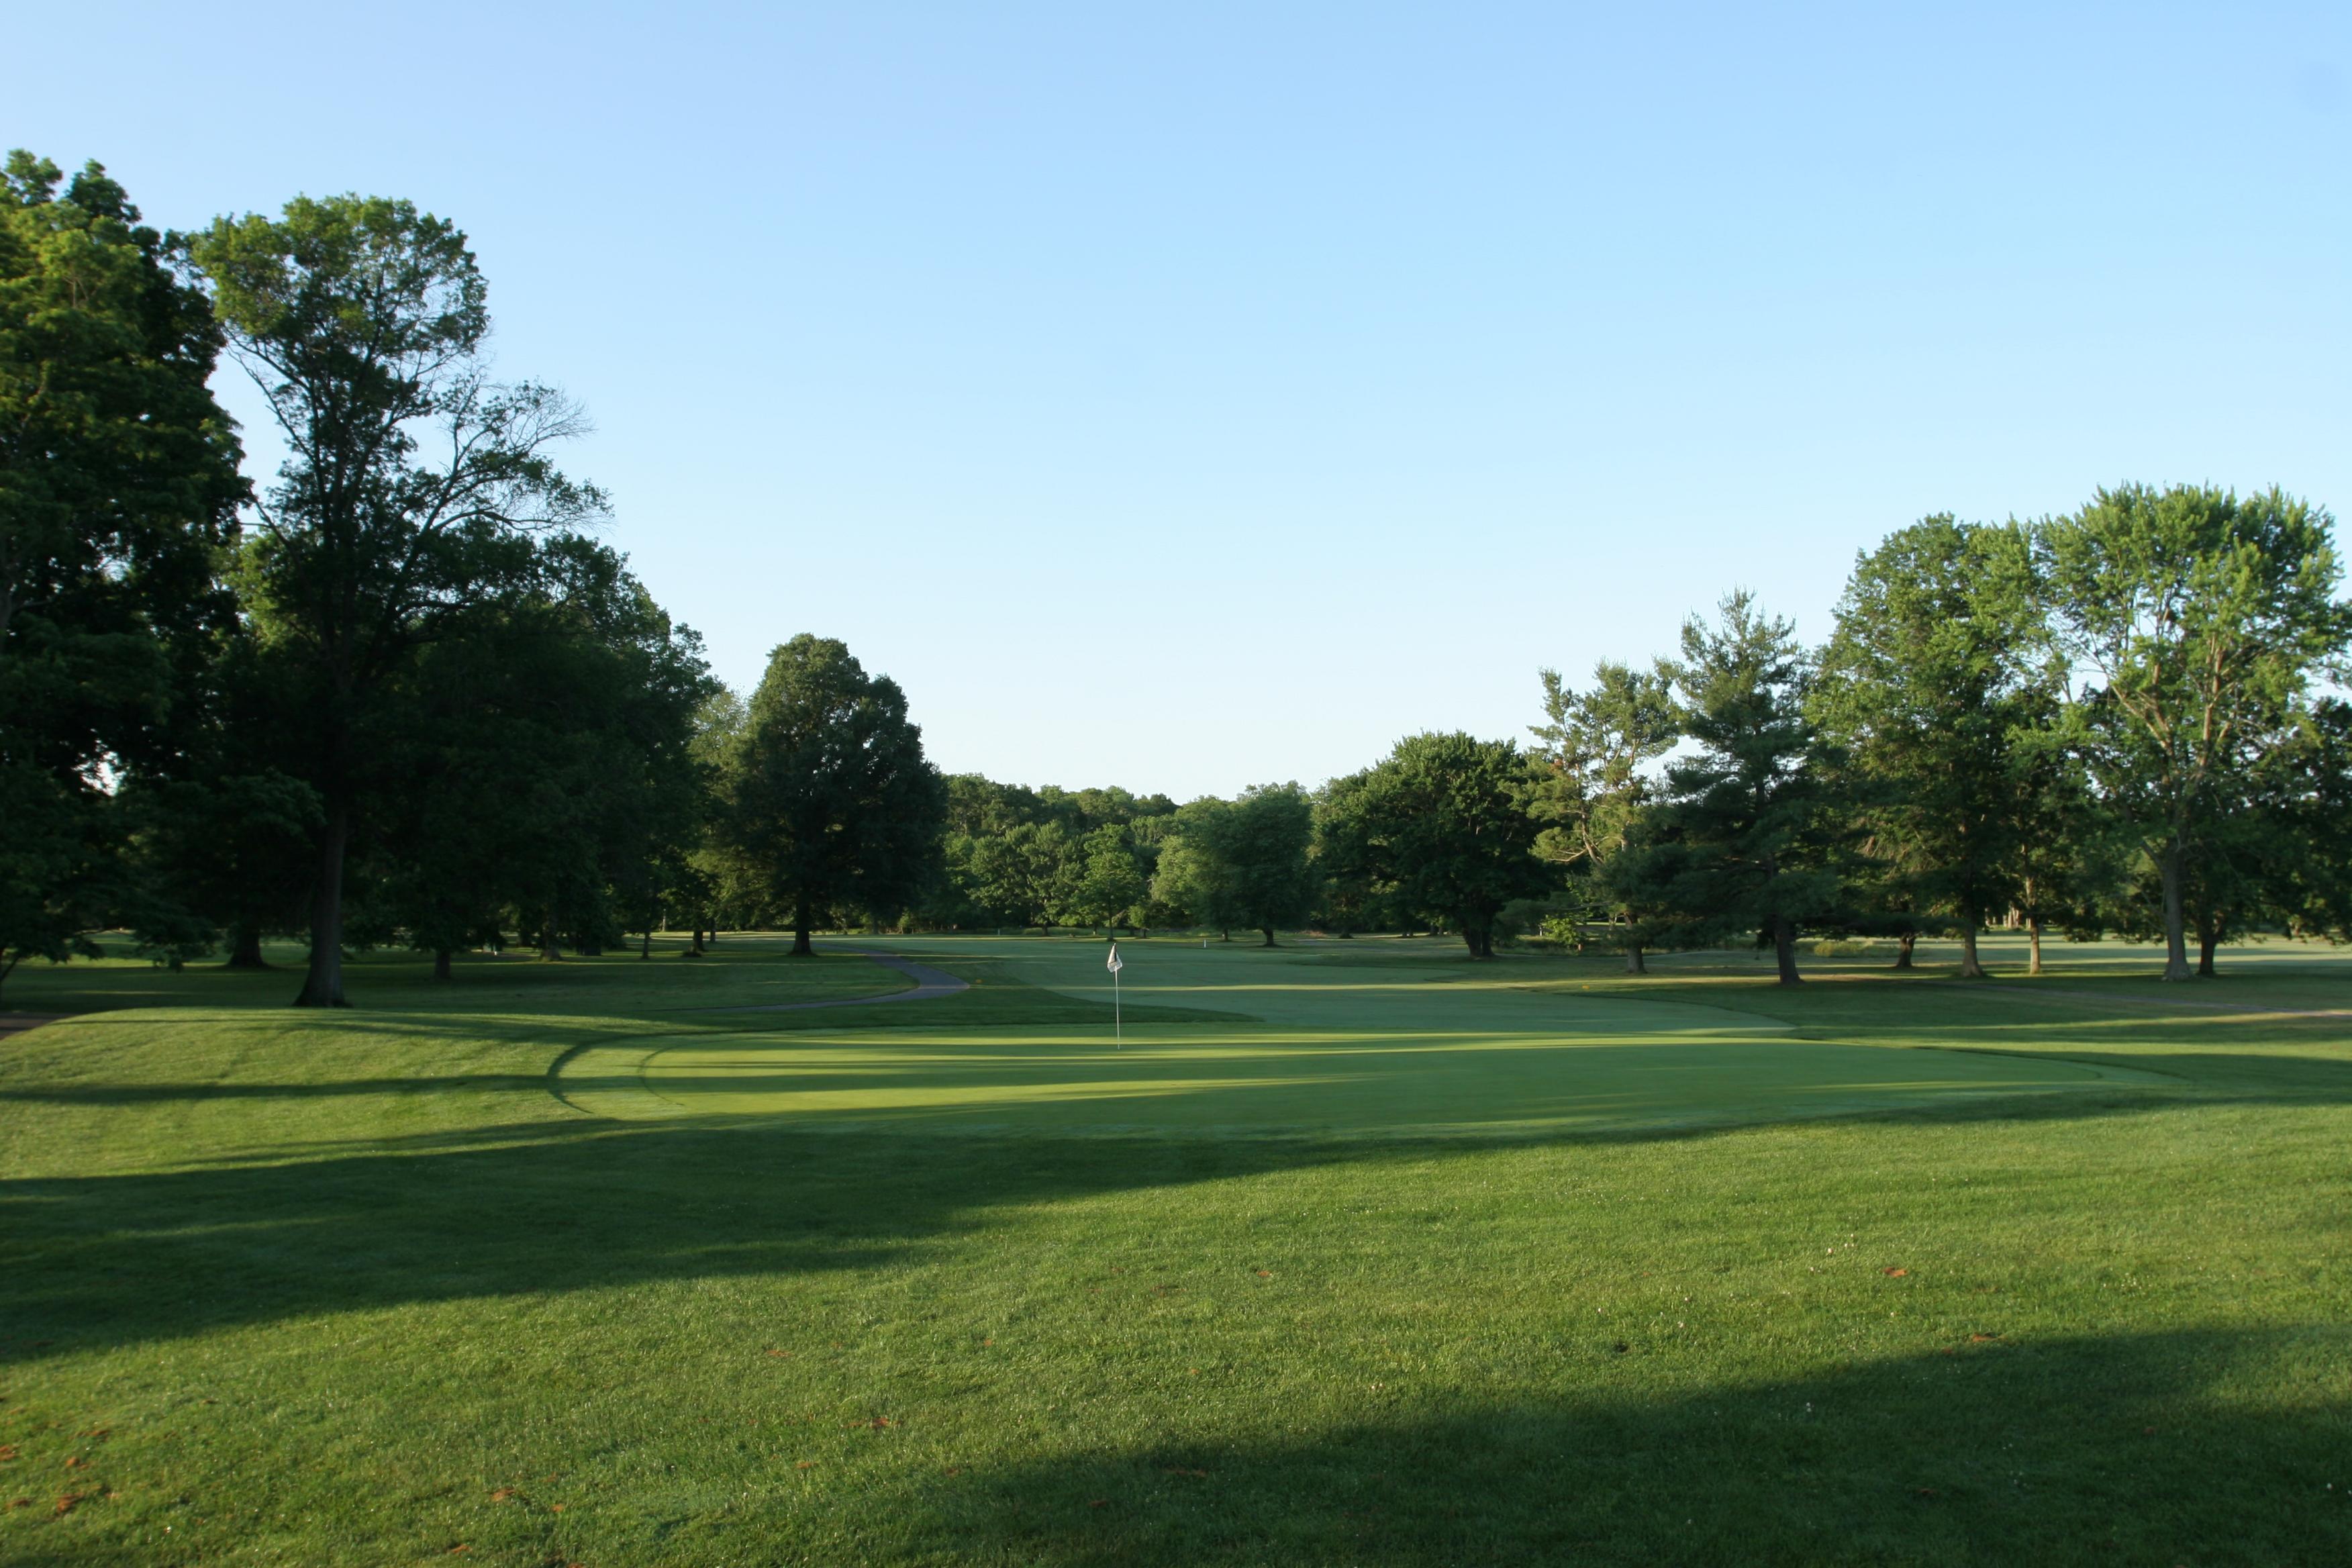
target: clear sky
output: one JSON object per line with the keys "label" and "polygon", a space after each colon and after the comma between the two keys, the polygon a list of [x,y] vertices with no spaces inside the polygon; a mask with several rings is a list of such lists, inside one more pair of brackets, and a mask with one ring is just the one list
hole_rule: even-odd
{"label": "clear sky", "polygon": [[565,386],[597,421],[567,464],[615,496],[610,539],[739,687],[794,632],[830,634],[903,684],[940,763],[1016,781],[1198,794],[1354,770],[1420,728],[1516,736],[1538,717],[1536,668],[1664,652],[1684,615],[1745,584],[1819,637],[1855,551],[1922,513],[2040,516],[2125,478],[2284,487],[2352,510],[2352,6],[1222,5],[332,5],[78,4],[16,10],[0,138],[68,164],[100,158],[164,226],[344,189],[409,196],[469,231],[491,283],[502,372]]}

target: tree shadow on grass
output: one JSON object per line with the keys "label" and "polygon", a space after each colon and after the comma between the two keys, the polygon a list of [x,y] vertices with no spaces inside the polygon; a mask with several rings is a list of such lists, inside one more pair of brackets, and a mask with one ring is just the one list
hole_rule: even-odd
{"label": "tree shadow on grass", "polygon": [[[109,1347],[321,1312],[490,1295],[554,1293],[651,1280],[830,1271],[870,1266],[966,1231],[986,1210],[1351,1163],[1458,1156],[1496,1147],[1592,1147],[1723,1136],[1734,1126],[1646,1126],[1506,1137],[1210,1136],[1142,1132],[949,1136],[942,1122],[820,1131],[772,1119],[623,1122],[584,1117],[432,1129],[377,1140],[365,1150],[281,1146],[233,1162],[123,1174],[31,1177],[0,1183],[0,1234],[7,1237],[6,1267],[0,1269],[0,1364],[44,1351]],[[2352,1071],[2277,1096],[2172,1090],[2003,1097],[1834,1120],[1865,1125],[2078,1121],[2200,1103],[2352,1104]]]}
{"label": "tree shadow on grass", "polygon": [[411,1078],[361,1078],[291,1083],[215,1082],[68,1083],[26,1089],[0,1089],[0,1102],[94,1106],[135,1106],[183,1101],[328,1099],[364,1096],[529,1091],[542,1085],[543,1074],[470,1074]]}
{"label": "tree shadow on grass", "polygon": [[553,1293],[646,1280],[849,1269],[895,1258],[965,1222],[976,1208],[1297,1166],[1314,1156],[1268,1144],[1222,1150],[1198,1142],[966,1141],[933,1147],[902,1135],[815,1134],[771,1123],[632,1124],[585,1119],[432,1131],[367,1153],[104,1176],[28,1178],[0,1183],[0,1233],[7,1237],[8,1267],[0,1269],[0,1363],[320,1312],[509,1293]]}
{"label": "tree shadow on grass", "polygon": [[[2182,1332],[2036,1341],[1962,1338],[1933,1353],[1758,1385],[1645,1395],[1640,1362],[1676,1360],[1673,1340],[1563,1345],[1559,1383],[1568,1393],[1553,1402],[1492,1404],[1400,1384],[1365,1386],[1361,1402],[1394,1412],[1333,1430],[1154,1443],[911,1480],[894,1497],[861,1500],[862,1515],[887,1522],[881,1558],[1108,1568],[1162,1563],[1344,1563],[1376,1568],[1466,1563],[2345,1563],[2352,1553],[2352,1405],[2340,1387],[2290,1408],[2255,1408],[2215,1394],[2223,1385],[2305,1381],[2295,1370],[2352,1357],[2352,1328],[2332,1325],[2287,1333]],[[1275,1411],[1234,1426],[1257,1435],[1284,1429]]]}

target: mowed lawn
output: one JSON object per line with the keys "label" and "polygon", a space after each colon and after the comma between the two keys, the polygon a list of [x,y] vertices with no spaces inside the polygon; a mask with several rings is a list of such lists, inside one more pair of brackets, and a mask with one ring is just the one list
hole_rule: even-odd
{"label": "mowed lawn", "polygon": [[1977,985],[1828,961],[1786,993],[1744,954],[1682,955],[1629,980],[1609,960],[1516,957],[1475,966],[1441,942],[1128,942],[1117,1037],[1100,942],[877,938],[975,984],[961,994],[865,1007],[749,1011],[904,989],[908,979],[843,951],[794,963],[773,939],[729,937],[708,960],[470,961],[442,987],[405,960],[355,962],[352,1013],[285,1011],[296,978],[114,963],[19,970],[0,1009],[79,1014],[0,1043],[0,1563],[2347,1563],[2352,1547],[2352,961],[2284,942],[2226,954],[2221,980],[2163,988],[2144,949],[2054,947],[2052,975]]}

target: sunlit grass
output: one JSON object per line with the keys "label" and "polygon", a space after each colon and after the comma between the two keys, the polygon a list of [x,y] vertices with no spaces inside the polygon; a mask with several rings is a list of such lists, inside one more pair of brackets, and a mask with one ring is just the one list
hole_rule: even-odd
{"label": "sunlit grass", "polygon": [[443,989],[405,959],[356,965],[352,1015],[283,1011],[289,978],[116,967],[19,971],[7,1006],[170,1005],[68,1020],[0,1045],[0,1560],[11,1563],[1055,1563],[1599,1562],[2332,1563],[2352,1559],[2351,1029],[2318,1013],[2352,1004],[2352,973],[2313,949],[2257,951],[2220,984],[2167,992],[2133,956],[2053,947],[2065,973],[1979,988],[1844,964],[1794,994],[1749,976],[1746,955],[1683,956],[1646,983],[1576,958],[1468,965],[1438,942],[1216,949],[1129,943],[1125,1047],[1113,1046],[1099,943],[929,939],[897,944],[981,982],[939,1001],[767,1015],[688,1011],[895,989],[902,978],[848,957],[793,965],[772,942],[728,938],[713,958],[471,967]]}

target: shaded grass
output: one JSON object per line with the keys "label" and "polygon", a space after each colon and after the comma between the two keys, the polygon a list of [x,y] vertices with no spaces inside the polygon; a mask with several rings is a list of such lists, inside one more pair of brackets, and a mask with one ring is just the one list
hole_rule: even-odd
{"label": "shaded grass", "polygon": [[[560,1051],[663,1028],[734,1038],[747,1021],[685,1017],[588,972],[579,1011],[173,1012],[80,1020],[0,1043],[0,1440],[18,1454],[0,1466],[0,1562],[358,1562],[638,1563],[2338,1563],[2352,1555],[2352,1360],[2346,1031],[2336,1023],[2056,1010],[2032,999],[1871,979],[1785,993],[1702,973],[1628,991],[1569,960],[1419,992],[1412,978],[1331,995],[1267,987],[1318,972],[1305,954],[1202,973],[1202,994],[1324,1011],[1335,1030],[1432,1005],[1510,1032],[1573,987],[1732,1006],[1846,1049],[1928,1043],[2158,1069],[2162,1083],[1743,1127],[1602,1127],[1521,1142],[1372,1140],[1343,1124],[1282,1140],[1108,1132],[939,1139],[929,1123],[814,1135],[792,1120],[617,1121],[568,1110],[543,1085]],[[1025,1031],[1097,1032],[1099,951],[1006,942],[970,999],[1004,1011],[940,1031],[984,1052]],[[1173,960],[1144,944],[1127,977],[1173,981]]]}
{"label": "shaded grass", "polygon": [[[633,1013],[705,1005],[750,1005],[877,994],[908,988],[908,979],[844,951],[821,951],[811,958],[786,959],[789,938],[733,932],[711,946],[702,959],[686,958],[687,943],[674,937],[656,940],[650,958],[641,960],[635,946],[590,959],[574,954],[551,963],[528,952],[457,954],[450,982],[434,981],[429,956],[384,949],[351,954],[345,961],[346,989],[356,1011],[473,1011],[583,1013],[604,1005]],[[128,938],[103,940],[109,958],[54,965],[37,961],[22,965],[0,985],[0,1012],[75,1014],[130,1007],[282,1008],[300,987],[303,949],[274,942],[265,952],[274,967],[263,972],[234,970],[205,961],[175,972],[136,955]]]}

